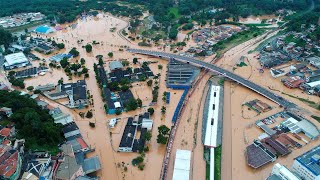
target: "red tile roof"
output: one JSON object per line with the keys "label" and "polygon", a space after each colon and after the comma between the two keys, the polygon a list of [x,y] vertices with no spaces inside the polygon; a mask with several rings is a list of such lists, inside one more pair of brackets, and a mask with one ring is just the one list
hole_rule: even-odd
{"label": "red tile roof", "polygon": [[77,138],[77,140],[80,145],[82,149],[89,147],[88,146],[82,138]]}
{"label": "red tile roof", "polygon": [[2,142],[3,145],[7,145],[10,144],[10,140],[7,140],[7,139]]}
{"label": "red tile roof", "polygon": [[18,151],[15,151],[5,162],[0,165],[0,174],[4,176],[5,177],[9,177],[13,175],[16,171],[18,162]]}
{"label": "red tile roof", "polygon": [[0,135],[6,137],[8,137],[10,135],[11,129],[9,128],[4,128],[0,131]]}

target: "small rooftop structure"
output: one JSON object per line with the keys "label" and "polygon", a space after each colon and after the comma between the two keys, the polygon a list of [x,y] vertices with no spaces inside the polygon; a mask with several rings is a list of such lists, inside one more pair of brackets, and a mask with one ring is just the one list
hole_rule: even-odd
{"label": "small rooftop structure", "polygon": [[174,165],[173,175],[172,180],[189,180],[190,172],[191,155],[191,151],[185,150],[183,150],[177,149],[176,154]]}
{"label": "small rooftop structure", "polygon": [[67,54],[57,54],[49,58],[49,60],[55,62],[59,62],[65,58],[69,58],[71,57]]}
{"label": "small rooftop structure", "polygon": [[109,63],[109,67],[111,71],[112,71],[123,68],[123,66],[121,62],[119,61],[113,61]]}
{"label": "small rooftop structure", "polygon": [[121,108],[121,106],[120,102],[115,102],[114,104],[115,108]]}
{"label": "small rooftop structure", "polygon": [[111,119],[109,121],[109,128],[114,128],[117,122],[117,119],[115,118]]}

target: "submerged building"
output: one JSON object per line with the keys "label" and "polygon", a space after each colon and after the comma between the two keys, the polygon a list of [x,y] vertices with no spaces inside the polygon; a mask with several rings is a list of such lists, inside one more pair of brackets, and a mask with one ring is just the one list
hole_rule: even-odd
{"label": "submerged building", "polygon": [[175,158],[173,174],[172,180],[189,180],[190,178],[191,160],[191,151],[187,150],[183,150],[177,149]]}
{"label": "submerged building", "polygon": [[19,53],[15,53],[7,55],[4,58],[4,68],[7,69],[12,69],[16,68],[25,67],[30,64],[30,63],[28,59],[24,54],[25,53],[20,52]]}
{"label": "submerged building", "polygon": [[172,88],[190,87],[191,86],[193,81],[197,76],[200,72],[201,71],[197,68],[191,65],[180,62],[176,60],[170,59],[168,65],[168,70],[166,79],[166,83],[167,87]]}
{"label": "submerged building", "polygon": [[292,170],[299,175],[302,179],[309,180],[319,180],[320,178],[320,146],[317,146],[309,151],[295,158],[294,162],[292,166]]}

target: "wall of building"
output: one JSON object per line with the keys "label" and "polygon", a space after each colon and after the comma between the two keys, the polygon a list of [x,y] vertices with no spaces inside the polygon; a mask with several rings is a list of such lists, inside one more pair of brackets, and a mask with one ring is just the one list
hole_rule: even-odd
{"label": "wall of building", "polygon": [[300,161],[294,160],[294,162],[292,166],[292,170],[301,177],[306,180],[320,180],[320,176],[317,177],[316,178],[314,174],[299,162]]}

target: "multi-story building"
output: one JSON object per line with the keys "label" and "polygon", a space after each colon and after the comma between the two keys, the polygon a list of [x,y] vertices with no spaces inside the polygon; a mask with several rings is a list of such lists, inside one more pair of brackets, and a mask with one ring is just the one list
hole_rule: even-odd
{"label": "multi-story building", "polygon": [[278,163],[276,163],[273,167],[272,172],[268,179],[275,176],[276,177],[279,179],[284,180],[302,180],[293,173],[285,166],[282,165]]}
{"label": "multi-story building", "polygon": [[306,180],[320,180],[320,146],[318,146],[301,155],[296,158],[295,159],[293,164],[292,167],[293,172],[294,172],[303,179]]}

